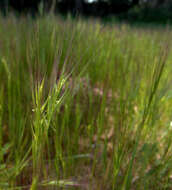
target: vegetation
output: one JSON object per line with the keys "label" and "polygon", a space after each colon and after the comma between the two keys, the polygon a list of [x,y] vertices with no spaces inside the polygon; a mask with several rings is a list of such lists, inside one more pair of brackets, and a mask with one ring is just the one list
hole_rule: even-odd
{"label": "vegetation", "polygon": [[172,34],[170,28],[162,29],[131,27],[125,24],[110,26],[104,26],[97,21],[70,20],[64,21],[51,15],[34,20],[26,18],[17,19],[12,16],[5,18],[0,18],[0,82],[1,86],[0,91],[0,189],[28,189],[32,190],[43,189],[56,189],[127,190],[132,189],[167,190],[172,188],[172,151],[171,146],[172,124],[171,117],[172,93],[171,88],[172,74],[171,63],[172,59],[171,44],[171,38]]}
{"label": "vegetation", "polygon": [[110,20],[114,17],[119,20],[123,20],[134,23],[139,22],[146,22],[165,24],[171,24],[172,16],[172,0],[28,0],[0,0],[0,11],[3,16],[6,16],[12,12],[18,16],[25,15],[30,15],[34,18],[39,15],[50,13],[60,14],[65,15],[70,14],[75,17],[79,15],[87,17],[91,16],[98,17],[103,19]]}
{"label": "vegetation", "polygon": [[0,5],[1,10],[7,12],[11,10],[12,9],[19,12],[20,13],[32,12],[33,13],[38,12],[38,8],[40,4],[43,4],[45,11],[48,11],[53,9],[54,11],[58,9],[62,12],[67,12],[69,11],[75,14],[81,13],[84,14],[92,14],[95,12],[96,15],[100,15],[100,12],[104,12],[102,13],[105,14],[113,12],[123,12],[127,11],[133,7],[134,6],[139,4],[139,0],[107,0],[109,1],[95,0],[91,1],[87,0],[29,0],[31,1],[23,0],[1,0]]}
{"label": "vegetation", "polygon": [[79,16],[90,17],[95,17],[100,18],[109,22],[113,20],[123,21],[136,24],[136,23],[167,24],[171,24],[172,16],[172,0],[29,0],[31,1],[23,0],[0,0],[0,11],[1,15],[6,16],[12,13],[18,16],[31,15],[33,19],[38,16],[47,14],[51,13],[60,14],[66,17],[69,14],[75,17]]}

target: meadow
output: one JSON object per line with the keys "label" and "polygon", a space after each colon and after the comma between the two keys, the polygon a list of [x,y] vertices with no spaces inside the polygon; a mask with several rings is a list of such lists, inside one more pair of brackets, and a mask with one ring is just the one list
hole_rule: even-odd
{"label": "meadow", "polygon": [[34,20],[28,17],[15,18],[13,15],[5,18],[0,17],[0,190],[35,190],[70,189],[93,190],[172,190],[172,69],[171,65],[172,59],[172,32],[170,27],[136,27],[125,24],[104,25],[97,20],[68,19],[64,20],[54,16],[50,15]]}

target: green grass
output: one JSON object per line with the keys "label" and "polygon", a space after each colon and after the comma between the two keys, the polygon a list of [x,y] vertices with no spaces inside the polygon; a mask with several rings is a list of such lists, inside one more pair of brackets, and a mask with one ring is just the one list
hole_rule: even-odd
{"label": "green grass", "polygon": [[172,139],[172,90],[171,86],[172,76],[171,62],[172,58],[171,41],[172,33],[170,28],[147,28],[131,27],[125,24],[110,26],[103,26],[98,21],[92,20],[84,21],[80,19],[76,20],[68,19],[64,21],[51,15],[33,20],[28,17],[17,19],[12,16],[5,18],[0,18],[0,138],[0,189],[28,189],[32,190],[43,189],[78,189],[101,190],[140,190],[145,189],[167,190],[172,188],[172,151],[171,147]]}

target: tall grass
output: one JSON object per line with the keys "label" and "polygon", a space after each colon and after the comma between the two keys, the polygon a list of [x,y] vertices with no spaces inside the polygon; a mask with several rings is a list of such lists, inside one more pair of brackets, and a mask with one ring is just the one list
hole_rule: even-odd
{"label": "tall grass", "polygon": [[171,90],[172,72],[170,63],[172,59],[171,44],[171,29],[139,28],[126,25],[104,26],[97,21],[73,20],[69,19],[65,21],[51,15],[33,20],[29,18],[16,18],[12,16],[5,18],[0,18],[0,116],[0,189],[29,189],[33,190],[40,189],[108,189],[120,190],[139,189],[172,189],[171,130],[171,111],[172,99]]}

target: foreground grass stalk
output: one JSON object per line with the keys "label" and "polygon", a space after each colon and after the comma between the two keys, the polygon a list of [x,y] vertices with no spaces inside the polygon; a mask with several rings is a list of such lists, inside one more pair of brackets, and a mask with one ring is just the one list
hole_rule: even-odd
{"label": "foreground grass stalk", "polygon": [[50,123],[53,117],[54,112],[58,110],[61,104],[65,94],[61,95],[61,91],[64,85],[66,79],[63,77],[61,77],[57,85],[55,85],[53,89],[50,92],[46,100],[43,103],[43,100],[44,80],[43,79],[40,85],[39,83],[33,94],[33,99],[34,105],[33,110],[34,114],[34,118],[32,128],[32,133],[33,137],[32,144],[32,149],[33,169],[33,180],[32,189],[35,189],[42,174],[43,174],[43,170],[46,169],[42,166],[44,165],[44,161],[46,161],[46,156],[44,152],[45,150],[45,144],[49,145],[48,132],[49,134]]}

